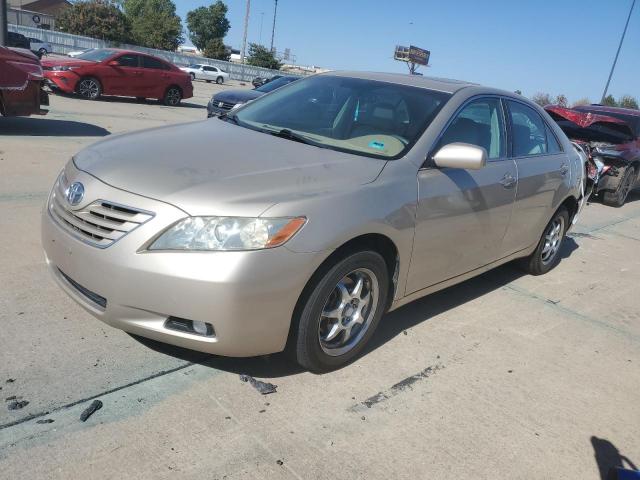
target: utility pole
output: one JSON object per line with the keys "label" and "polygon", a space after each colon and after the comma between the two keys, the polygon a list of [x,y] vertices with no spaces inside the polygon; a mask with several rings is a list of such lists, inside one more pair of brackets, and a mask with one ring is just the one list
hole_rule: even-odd
{"label": "utility pole", "polygon": [[263,28],[264,12],[261,12],[260,32],[259,39],[259,44],[262,45],[262,36]]}
{"label": "utility pole", "polygon": [[245,64],[245,57],[247,38],[249,20],[250,12],[250,0],[246,0],[246,12],[244,26],[244,30],[243,43],[241,53],[241,64]]}
{"label": "utility pole", "polygon": [[607,94],[608,88],[616,65],[617,61],[624,39],[627,29],[629,22],[636,0],[633,0],[620,41],[610,72],[603,94],[602,93],[601,103],[604,103],[604,100]]}
{"label": "utility pole", "polygon": [[274,44],[275,30],[276,22],[277,8],[278,0],[275,0],[274,14],[273,23],[270,51],[271,50],[273,53],[274,49]]}
{"label": "utility pole", "polygon": [[0,45],[5,47],[8,43],[7,8],[7,0],[0,0]]}

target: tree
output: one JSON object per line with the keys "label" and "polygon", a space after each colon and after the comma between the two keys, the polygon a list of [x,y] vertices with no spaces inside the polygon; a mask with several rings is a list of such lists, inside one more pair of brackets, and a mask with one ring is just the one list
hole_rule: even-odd
{"label": "tree", "polygon": [[567,97],[563,94],[558,94],[560,95],[557,95],[554,102],[555,104],[560,106],[561,107],[567,107],[568,105],[568,101]]}
{"label": "tree", "polygon": [[195,46],[199,49],[204,51],[211,40],[218,39],[222,41],[231,26],[226,16],[228,8],[222,1],[218,0],[217,2],[207,7],[200,7],[187,13],[187,25],[189,32],[189,37]]}
{"label": "tree", "polygon": [[610,94],[609,94],[602,100],[602,104],[608,106],[617,107],[618,105],[614,97]]}
{"label": "tree", "polygon": [[214,38],[207,43],[203,52],[204,56],[209,58],[222,60],[229,61],[231,53],[229,49],[225,46],[221,38]]}
{"label": "tree", "polygon": [[638,109],[639,107],[636,98],[630,95],[624,95],[618,100],[618,105],[623,108]]}
{"label": "tree", "polygon": [[572,106],[575,107],[575,106],[590,105],[591,103],[591,102],[588,98],[584,97],[586,98],[582,98],[575,101]]}
{"label": "tree", "polygon": [[152,48],[175,51],[183,41],[181,19],[176,13],[176,7],[172,0],[124,0],[122,3],[124,11],[131,25],[131,32],[133,40],[136,44]]}
{"label": "tree", "polygon": [[545,107],[543,106],[549,105],[553,103],[551,97],[548,93],[539,92],[535,94],[534,94],[532,98],[533,101],[539,105]]}
{"label": "tree", "polygon": [[77,35],[81,35],[99,39],[123,43],[130,40],[129,30],[130,26],[127,18],[112,0],[81,0],[74,3],[60,13],[56,20],[57,28],[61,31]]}
{"label": "tree", "polygon": [[274,53],[265,47],[265,46],[250,42],[248,51],[247,64],[249,65],[261,67],[278,70],[281,68],[282,64],[275,58]]}

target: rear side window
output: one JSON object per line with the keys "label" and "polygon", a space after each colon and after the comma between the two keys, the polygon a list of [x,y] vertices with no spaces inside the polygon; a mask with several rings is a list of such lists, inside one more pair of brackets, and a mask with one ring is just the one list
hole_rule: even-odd
{"label": "rear side window", "polygon": [[512,128],[513,150],[513,156],[517,157],[547,154],[546,128],[547,128],[539,114],[531,108],[518,102],[508,101]]}
{"label": "rear side window", "polygon": [[143,59],[143,67],[146,68],[164,70],[168,70],[168,66],[163,62],[157,59],[152,57],[148,57],[144,56]]}
{"label": "rear side window", "polygon": [[125,54],[117,58],[117,60],[120,66],[125,67],[138,67],[139,65],[139,55]]}
{"label": "rear side window", "polygon": [[438,148],[451,143],[465,143],[479,146],[485,148],[489,159],[498,159],[506,156],[506,147],[503,118],[500,102],[497,98],[482,98],[471,102],[462,109],[443,134],[439,143]]}
{"label": "rear side window", "polygon": [[546,129],[546,133],[548,149],[548,153],[553,154],[562,152],[562,149],[556,137],[549,127],[545,125]]}
{"label": "rear side window", "polygon": [[203,68],[205,71],[216,72],[218,71],[217,68],[208,66],[206,66]]}

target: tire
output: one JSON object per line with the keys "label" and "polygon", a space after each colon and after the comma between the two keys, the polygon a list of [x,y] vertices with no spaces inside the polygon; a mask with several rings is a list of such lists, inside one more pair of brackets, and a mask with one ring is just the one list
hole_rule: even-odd
{"label": "tire", "polygon": [[180,89],[176,86],[170,86],[167,90],[163,99],[164,105],[169,106],[178,106],[182,98],[182,93]]}
{"label": "tire", "polygon": [[41,56],[46,55],[48,54],[48,50],[47,52],[46,48],[41,48],[38,50]]}
{"label": "tire", "polygon": [[90,77],[81,78],[76,87],[76,92],[83,98],[90,100],[95,100],[99,98],[101,94],[101,86],[100,82],[96,78]]}
{"label": "tire", "polygon": [[[389,274],[385,261],[379,253],[372,251],[359,251],[340,258],[330,267],[316,273],[305,290],[296,309],[292,325],[292,334],[289,349],[296,362],[310,371],[319,373],[329,371],[345,365],[359,354],[372,336],[385,310],[389,288]],[[359,290],[355,289],[361,279]]]}
{"label": "tire", "polygon": [[216,83],[219,84],[223,84],[224,80],[225,79],[221,76],[218,76],[216,80]]}
{"label": "tire", "polygon": [[623,206],[629,193],[632,189],[634,185],[636,174],[633,166],[629,166],[625,170],[623,177],[620,181],[618,187],[615,192],[604,192],[603,197],[603,203],[606,205],[618,208]]}
{"label": "tire", "polygon": [[196,76],[195,73],[191,72],[190,74],[192,82],[196,80]]}
{"label": "tire", "polygon": [[531,255],[522,261],[522,265],[525,271],[532,275],[541,275],[546,273],[553,269],[560,262],[560,253],[565,236],[569,226],[569,213],[565,207],[560,207],[546,226],[536,249]]}

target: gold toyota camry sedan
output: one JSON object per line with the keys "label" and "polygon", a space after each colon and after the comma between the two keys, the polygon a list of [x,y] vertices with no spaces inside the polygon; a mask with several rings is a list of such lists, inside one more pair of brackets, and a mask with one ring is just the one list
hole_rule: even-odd
{"label": "gold toyota camry sedan", "polygon": [[110,137],[74,155],[56,179],[42,216],[42,241],[50,271],[62,289],[97,319],[130,333],[195,350],[226,356],[254,356],[289,350],[299,364],[315,372],[338,368],[356,357],[372,337],[385,312],[517,258],[530,274],[545,274],[558,263],[563,239],[583,204],[584,164],[563,133],[544,110],[517,94],[457,81],[395,74],[332,72],[291,83],[219,118]]}

